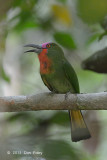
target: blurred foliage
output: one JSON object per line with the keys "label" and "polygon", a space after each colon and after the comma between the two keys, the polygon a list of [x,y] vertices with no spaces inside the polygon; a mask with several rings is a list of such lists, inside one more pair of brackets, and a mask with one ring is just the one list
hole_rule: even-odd
{"label": "blurred foliage", "polygon": [[58,19],[63,23],[69,26],[70,25],[72,24],[72,21],[70,13],[68,9],[65,5],[63,6],[57,5],[53,5],[52,8],[52,10],[56,18]]}
{"label": "blurred foliage", "polygon": [[93,35],[88,39],[87,45],[89,45],[93,43],[95,41],[99,39],[99,35],[100,36],[102,35],[98,33]]}
{"label": "blurred foliage", "polygon": [[0,70],[0,77],[7,82],[10,82],[10,78],[6,73],[4,70],[4,69],[1,65]]}
{"label": "blurred foliage", "polygon": [[105,0],[89,0],[91,1],[87,0],[78,0],[78,13],[81,18],[86,22],[90,24],[97,23],[97,22],[101,22],[103,19],[105,15],[106,17],[107,13],[107,1]]}
{"label": "blurred foliage", "polygon": [[[19,137],[15,136],[14,139],[16,139],[15,141],[17,141],[17,138],[19,139],[20,145],[24,146],[23,145],[23,143],[27,143],[29,146],[29,150],[28,149],[26,145],[27,151],[33,151],[38,148],[43,154],[41,157],[44,158],[51,160],[51,159],[58,160],[63,159],[72,160],[80,160],[87,159],[87,158],[82,152],[75,148],[69,143],[65,140],[63,139],[63,132],[59,132],[59,133],[54,131],[49,133],[49,128],[57,124],[58,126],[56,126],[57,128],[60,124],[65,129],[69,123],[68,112],[64,112],[58,111],[60,112],[54,112],[54,114],[46,119],[42,119],[42,114],[38,113],[33,114],[33,113],[30,114],[26,112],[21,113],[17,114],[14,114],[7,118],[7,122],[10,122],[11,125],[14,124],[19,121],[22,122],[22,132]],[[62,139],[51,139],[51,136],[52,138],[54,133],[54,137],[57,137],[59,134],[59,137],[62,137]],[[23,142],[23,140],[20,141],[21,138],[22,140],[24,135],[25,138],[26,136],[26,142]],[[27,130],[23,128],[26,128],[26,124],[33,127],[28,128]],[[17,159],[19,157],[23,157],[23,154],[21,155],[16,155]],[[11,152],[15,150],[14,149],[11,145],[10,150],[11,148]],[[17,144],[13,146],[16,148],[17,148],[18,141]],[[30,141],[31,137],[33,139],[35,139],[31,142]],[[30,146],[32,143],[33,148],[30,147]],[[13,144],[14,141],[10,141]],[[23,148],[22,147],[22,151],[23,153]],[[32,159],[33,158],[32,156],[34,155],[31,155]],[[27,139],[27,136],[28,137],[30,138]],[[19,132],[18,129],[17,132]],[[66,131],[65,134],[66,136]],[[29,144],[30,142],[31,144]],[[38,114],[40,115],[37,115]]]}
{"label": "blurred foliage", "polygon": [[10,1],[6,0],[3,0],[5,1],[0,0],[0,20],[3,20],[1,19],[6,18],[6,16],[7,12],[11,9],[13,0],[8,0]]}
{"label": "blurred foliage", "polygon": [[58,112],[52,116],[51,119],[51,123],[52,123],[59,125],[63,125],[61,126],[66,125],[69,123],[69,116],[67,112]]}
{"label": "blurred foliage", "polygon": [[[67,143],[61,140],[49,140],[51,141],[46,141],[43,146],[43,153],[45,153],[44,156],[44,158],[45,156],[47,160],[53,159],[56,160],[65,160],[63,159],[70,160],[79,160],[83,158],[81,153],[78,152],[73,148],[68,144],[70,143]],[[82,156],[81,157],[79,156],[78,155],[78,154]]]}
{"label": "blurred foliage", "polygon": [[107,30],[107,17],[106,15],[101,23],[101,26],[105,29],[103,30]]}
{"label": "blurred foliage", "polygon": [[107,36],[107,30],[105,31],[99,36],[99,40],[103,39],[104,36]]}
{"label": "blurred foliage", "polygon": [[[25,1],[27,0],[20,1],[22,0],[17,1],[19,0],[15,0],[13,3],[13,8],[15,9],[19,9],[18,13],[11,19],[10,19],[9,23],[12,24],[10,23],[14,23],[13,28],[11,28],[16,30],[14,31],[23,31],[25,29],[31,28],[35,28],[37,25],[35,18],[36,17],[32,14],[35,14],[34,9],[34,7],[37,1],[35,0],[29,0]],[[14,22],[16,21],[17,23]],[[20,8],[17,8],[18,7]]]}
{"label": "blurred foliage", "polygon": [[100,73],[107,73],[107,47],[102,50],[96,52],[92,55],[82,62],[82,65],[83,69],[90,70]]}
{"label": "blurred foliage", "polygon": [[13,0],[13,5],[14,7],[18,7],[19,6],[23,11],[25,10],[28,11],[26,10],[31,10],[34,6],[38,0],[22,0],[24,1],[19,0],[15,0],[14,2]]}
{"label": "blurred foliage", "polygon": [[57,1],[62,3],[66,3],[67,0],[57,0]]}
{"label": "blurred foliage", "polygon": [[72,40],[72,36],[67,33],[61,32],[56,32],[54,35],[54,37],[56,41],[56,42],[60,44],[66,48],[71,49],[76,49],[76,45],[73,39]]}

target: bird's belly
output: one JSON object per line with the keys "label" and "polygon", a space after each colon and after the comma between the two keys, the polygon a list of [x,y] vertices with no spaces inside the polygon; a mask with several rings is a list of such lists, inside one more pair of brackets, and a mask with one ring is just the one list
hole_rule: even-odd
{"label": "bird's belly", "polygon": [[53,81],[52,85],[55,92],[64,93],[66,93],[70,91],[71,90],[71,86],[68,82],[61,80],[62,81],[54,80]]}
{"label": "bird's belly", "polygon": [[44,77],[47,82],[47,85],[48,83],[51,87],[53,92],[60,93],[65,93],[70,92],[74,93],[75,92],[72,86],[68,80],[67,81],[66,77],[59,75],[61,74],[57,75],[52,74],[51,76],[44,75],[46,76]]}

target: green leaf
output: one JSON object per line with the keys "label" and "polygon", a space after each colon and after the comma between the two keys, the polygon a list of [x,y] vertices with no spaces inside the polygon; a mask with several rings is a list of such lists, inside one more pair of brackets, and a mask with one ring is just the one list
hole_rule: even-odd
{"label": "green leaf", "polygon": [[14,29],[16,31],[20,32],[27,29],[31,28],[35,28],[38,27],[38,23],[36,21],[35,17],[33,16],[31,11],[28,11],[24,12],[26,11],[21,11],[18,15],[14,16],[10,21],[10,24],[13,23],[18,20],[18,24],[17,22],[14,27],[13,25],[11,29],[13,30]]}
{"label": "green leaf", "polygon": [[68,112],[59,112],[61,111],[57,112],[51,117],[50,122],[53,123],[60,125],[64,125],[63,126],[68,124],[68,126],[70,121]]}
{"label": "green leaf", "polygon": [[70,49],[76,49],[76,45],[72,37],[70,37],[72,36],[67,33],[60,32],[56,32],[54,35],[54,39],[57,40],[55,41],[64,47]]}
{"label": "green leaf", "polygon": [[86,43],[86,45],[90,45],[91,44],[95,41],[98,40],[98,39],[100,35],[99,33],[92,35],[88,40]]}
{"label": "green leaf", "polygon": [[36,22],[30,21],[26,21],[23,23],[21,22],[17,24],[14,28],[15,30],[20,32],[27,29],[31,28],[35,28],[39,25],[36,24]]}
{"label": "green leaf", "polygon": [[1,76],[5,81],[10,82],[10,78],[5,72],[2,66],[1,68]]}
{"label": "green leaf", "polygon": [[102,34],[100,33],[95,34],[90,37],[86,43],[86,45],[90,45],[91,44],[95,41],[98,40],[99,41],[105,36],[107,36],[107,31],[103,32]]}
{"label": "green leaf", "polygon": [[107,36],[107,29],[106,31],[102,33],[99,37],[99,40],[103,40],[101,39],[105,36]]}

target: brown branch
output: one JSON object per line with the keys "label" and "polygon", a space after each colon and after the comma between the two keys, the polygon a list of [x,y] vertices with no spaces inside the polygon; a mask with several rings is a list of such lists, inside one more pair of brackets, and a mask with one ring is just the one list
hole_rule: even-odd
{"label": "brown branch", "polygon": [[49,93],[45,92],[47,93],[42,93],[34,95],[24,96],[16,96],[0,97],[0,112],[14,112],[27,111],[46,110],[67,110],[71,109],[90,110],[107,110],[107,92],[97,93],[79,94],[69,94],[66,99],[65,96],[65,94],[57,94]]}

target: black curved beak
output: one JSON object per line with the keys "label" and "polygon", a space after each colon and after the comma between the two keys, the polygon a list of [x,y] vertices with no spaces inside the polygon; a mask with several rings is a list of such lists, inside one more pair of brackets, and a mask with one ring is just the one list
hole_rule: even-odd
{"label": "black curved beak", "polygon": [[23,53],[34,52],[38,54],[41,53],[43,48],[42,47],[41,45],[29,44],[28,44],[23,47],[33,47],[35,49],[28,50]]}

